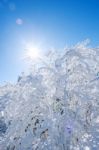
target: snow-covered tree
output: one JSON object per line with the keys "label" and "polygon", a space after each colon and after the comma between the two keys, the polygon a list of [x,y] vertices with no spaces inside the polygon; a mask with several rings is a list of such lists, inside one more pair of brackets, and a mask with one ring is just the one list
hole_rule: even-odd
{"label": "snow-covered tree", "polygon": [[44,58],[40,59],[40,63],[33,65],[29,73],[27,74],[24,73],[18,77],[18,80],[16,84],[7,84],[0,87],[0,150],[98,150],[99,144],[99,48],[92,48],[88,46],[86,41],[85,41],[70,48],[66,48],[62,53],[51,52],[46,56]]}

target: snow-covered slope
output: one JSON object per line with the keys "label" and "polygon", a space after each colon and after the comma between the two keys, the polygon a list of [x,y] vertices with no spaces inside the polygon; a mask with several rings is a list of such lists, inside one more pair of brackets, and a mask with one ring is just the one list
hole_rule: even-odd
{"label": "snow-covered slope", "polygon": [[99,79],[99,48],[91,48],[86,45],[86,42],[82,42],[71,48],[66,49],[63,53],[59,54],[55,53],[56,52],[49,53],[49,55],[42,59],[39,65],[37,63],[32,69],[28,75],[24,74],[20,75],[16,84],[14,85],[9,84],[0,87],[0,150],[98,150],[99,144]]}

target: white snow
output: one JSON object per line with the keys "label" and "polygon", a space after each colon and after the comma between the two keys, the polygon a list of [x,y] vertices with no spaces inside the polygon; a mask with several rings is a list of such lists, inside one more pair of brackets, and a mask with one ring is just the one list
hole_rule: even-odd
{"label": "white snow", "polygon": [[[98,138],[98,130],[99,126],[97,123],[98,119],[99,103],[99,81],[97,77],[97,73],[99,72],[99,48],[89,48],[86,41],[79,44],[71,48],[68,48],[61,53],[51,52],[53,53],[47,56],[44,56],[44,60],[40,60],[40,64],[33,64],[29,73],[20,75],[16,84],[13,85],[9,83],[3,86],[0,86],[0,150],[61,150],[68,149],[72,150],[83,149],[88,150],[93,149],[93,146],[96,145],[97,150],[99,145],[97,138]],[[97,118],[97,120],[95,123],[95,118]],[[90,148],[88,146],[84,146],[88,144]]]}

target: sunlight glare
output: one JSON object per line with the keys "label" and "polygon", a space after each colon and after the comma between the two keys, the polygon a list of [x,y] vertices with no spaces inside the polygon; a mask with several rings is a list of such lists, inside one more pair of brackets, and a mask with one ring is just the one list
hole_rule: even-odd
{"label": "sunlight glare", "polygon": [[40,53],[39,48],[31,46],[27,47],[25,55],[25,57],[31,59],[32,60],[40,58]]}

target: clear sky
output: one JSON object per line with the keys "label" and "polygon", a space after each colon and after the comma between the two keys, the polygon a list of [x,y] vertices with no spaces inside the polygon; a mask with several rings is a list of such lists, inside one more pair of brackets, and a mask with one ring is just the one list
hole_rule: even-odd
{"label": "clear sky", "polygon": [[75,44],[80,41],[90,38],[92,46],[99,46],[99,0],[0,0],[0,83],[3,83],[3,81],[16,81],[19,74],[26,69],[27,64],[22,58],[24,52],[28,45],[32,45],[34,47],[39,47],[42,51],[46,51],[53,47],[56,49],[63,49],[67,45],[71,45]]}

